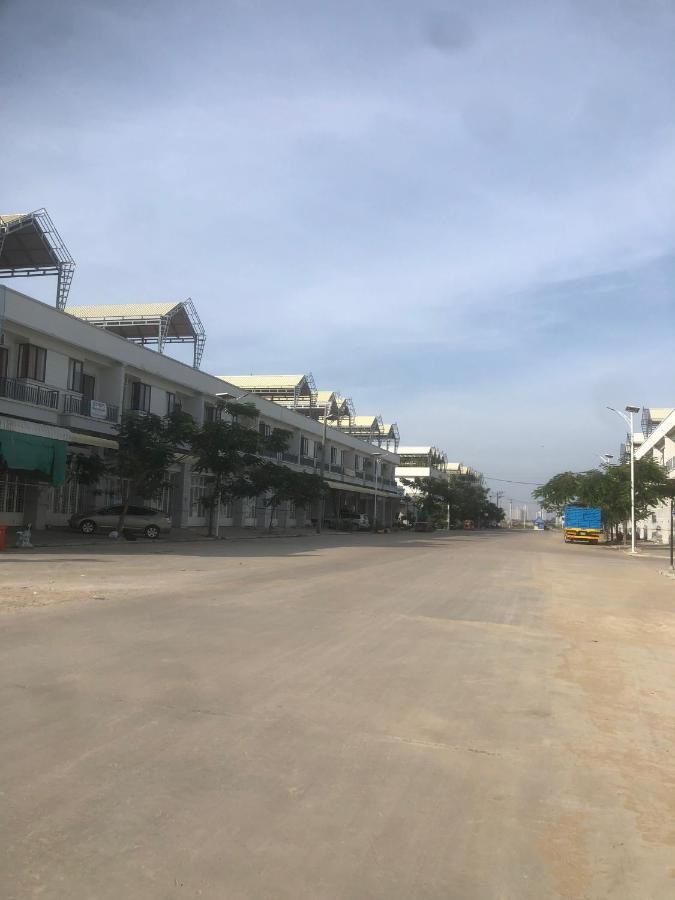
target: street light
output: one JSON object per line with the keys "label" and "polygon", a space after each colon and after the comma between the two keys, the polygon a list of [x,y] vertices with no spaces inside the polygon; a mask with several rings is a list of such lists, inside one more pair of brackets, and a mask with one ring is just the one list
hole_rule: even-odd
{"label": "street light", "polygon": [[323,521],[325,513],[325,498],[326,484],[325,479],[326,457],[327,425],[328,407],[324,406],[322,446],[322,451],[320,465],[321,492],[319,514],[315,531],[319,535],[322,530]]}
{"label": "street light", "polygon": [[634,446],[634,433],[633,414],[639,412],[640,407],[627,405],[624,412],[618,410],[612,407],[607,406],[608,409],[614,412],[618,415],[629,425],[630,431],[630,467],[631,489],[631,553],[636,554],[635,541],[635,497]]}
{"label": "street light", "polygon": [[377,511],[378,489],[378,467],[382,454],[380,453],[374,453],[373,456],[375,461],[374,464],[374,515],[373,530],[377,533]]}
{"label": "street light", "polygon": [[613,454],[607,453],[603,454],[598,455],[602,464],[603,463],[608,466],[612,463],[609,462],[614,458]]}

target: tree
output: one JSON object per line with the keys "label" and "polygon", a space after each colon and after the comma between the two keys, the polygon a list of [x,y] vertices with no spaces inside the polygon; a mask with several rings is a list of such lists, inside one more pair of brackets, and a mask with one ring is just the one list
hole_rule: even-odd
{"label": "tree", "polygon": [[420,518],[441,525],[445,524],[449,518],[451,524],[469,519],[480,525],[487,525],[493,522],[499,522],[505,517],[501,508],[490,502],[487,489],[482,485],[472,480],[461,477],[442,479],[426,477],[417,479],[404,479],[403,483],[411,489],[412,498],[420,512]]}
{"label": "tree", "polygon": [[312,473],[297,472],[287,467],[264,461],[261,465],[252,468],[232,485],[232,492],[239,496],[259,496],[265,494],[264,504],[270,509],[270,521],[269,528],[271,529],[276,509],[284,502],[291,501],[297,505],[305,507],[321,496],[325,486],[320,476]]}
{"label": "tree", "polygon": [[[602,508],[604,525],[609,532],[617,525],[630,519],[631,505],[630,478],[630,464],[626,462],[616,465],[606,465],[601,468],[577,473],[567,472],[557,475],[533,491],[533,495],[547,509],[560,513],[566,505],[575,503],[586,506],[596,506]],[[645,517],[653,506],[672,496],[675,489],[675,482],[669,479],[665,468],[651,458],[635,460],[635,517],[637,521]],[[624,541],[628,532],[624,527]]]}
{"label": "tree", "polygon": [[554,476],[549,481],[535,489],[531,494],[548,510],[560,514],[566,505],[579,497],[580,489],[580,481],[586,473],[576,473],[568,471]]}
{"label": "tree", "polygon": [[[261,458],[260,454],[282,452],[286,449],[289,433],[282,429],[274,429],[270,435],[264,435],[254,427],[259,412],[253,404],[233,401],[223,401],[218,405],[216,418],[195,431],[192,437],[192,453],[194,457],[194,470],[208,474],[210,481],[210,490],[205,502],[209,512],[209,535],[213,536],[215,528],[215,511],[218,504],[224,500],[245,496],[253,496],[264,490],[263,472],[268,472],[267,466],[271,465]],[[248,493],[256,487],[256,494]]]}
{"label": "tree", "polygon": [[120,478],[122,487],[122,507],[116,529],[122,531],[132,496],[153,497],[159,493],[166,480],[169,467],[178,459],[187,453],[194,429],[194,422],[188,414],[176,409],[171,415],[164,418],[152,414],[124,413],[118,428],[118,450],[108,470]]}
{"label": "tree", "polygon": [[108,471],[108,467],[103,457],[96,454],[90,455],[75,453],[71,459],[69,470],[69,479],[75,480],[82,485],[89,486],[97,484],[106,473]]}

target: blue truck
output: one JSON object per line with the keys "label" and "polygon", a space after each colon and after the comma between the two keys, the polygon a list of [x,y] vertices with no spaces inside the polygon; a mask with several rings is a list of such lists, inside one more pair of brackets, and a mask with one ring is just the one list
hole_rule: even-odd
{"label": "blue truck", "polygon": [[602,517],[602,509],[595,507],[587,507],[575,505],[569,505],[565,507],[563,525],[565,542],[581,542],[598,544],[603,534]]}

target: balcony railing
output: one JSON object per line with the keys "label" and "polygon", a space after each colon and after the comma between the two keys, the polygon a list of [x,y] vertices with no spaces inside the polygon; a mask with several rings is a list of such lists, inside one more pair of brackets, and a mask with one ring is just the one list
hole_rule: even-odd
{"label": "balcony railing", "polygon": [[675,457],[671,457],[670,459],[666,461],[665,466],[665,467],[669,472],[675,469]]}
{"label": "balcony railing", "polygon": [[364,477],[366,481],[373,482],[374,480],[374,475],[370,472],[365,471],[367,472],[364,473]]}
{"label": "balcony railing", "polygon": [[101,403],[78,395],[66,394],[64,398],[64,413],[74,414],[84,416],[109,422],[118,422],[119,410],[118,406],[107,403]]}
{"label": "balcony railing", "polygon": [[298,464],[298,455],[293,453],[287,452],[283,452],[282,457],[283,461],[289,463]]}
{"label": "balcony railing", "polygon": [[300,456],[300,464],[304,466],[308,466],[315,467],[317,461],[315,458],[311,458],[306,456]]}
{"label": "balcony railing", "polygon": [[344,474],[344,467],[340,465],[335,464],[331,464],[330,467],[330,471],[334,473],[340,474]]}
{"label": "balcony railing", "polygon": [[1,377],[0,382],[0,396],[13,400],[32,404],[56,410],[59,404],[59,391],[54,389],[14,378]]}

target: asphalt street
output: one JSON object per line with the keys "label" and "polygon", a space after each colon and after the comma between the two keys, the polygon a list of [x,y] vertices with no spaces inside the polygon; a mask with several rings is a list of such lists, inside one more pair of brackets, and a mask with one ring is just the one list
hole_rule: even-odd
{"label": "asphalt street", "polygon": [[477,532],[452,534],[358,535],[176,545],[147,544],[6,554],[0,561],[0,893],[3,898],[223,898],[233,900],[324,898],[442,898],[446,900],[670,900],[675,894],[675,586],[652,564],[600,548],[564,545],[554,533]]}

